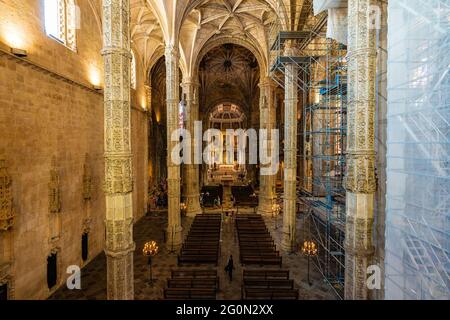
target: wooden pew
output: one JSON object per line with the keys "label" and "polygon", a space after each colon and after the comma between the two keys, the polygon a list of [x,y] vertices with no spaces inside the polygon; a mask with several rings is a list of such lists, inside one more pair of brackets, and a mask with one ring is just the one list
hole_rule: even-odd
{"label": "wooden pew", "polygon": [[278,252],[271,248],[266,248],[263,247],[259,248],[254,248],[246,249],[244,248],[240,250],[241,255],[250,255],[269,256],[280,256]]}
{"label": "wooden pew", "polygon": [[216,289],[212,288],[166,288],[164,291],[164,298],[170,300],[216,300]]}
{"label": "wooden pew", "polygon": [[249,288],[251,289],[243,288],[243,295],[242,299],[249,300],[298,300],[299,295],[298,290],[294,289],[255,289]]}
{"label": "wooden pew", "polygon": [[297,300],[299,296],[298,291],[295,287],[294,281],[289,279],[289,270],[259,269],[245,269],[243,272],[241,292],[241,298],[248,300]]}
{"label": "wooden pew", "polygon": [[282,258],[277,250],[272,237],[261,216],[256,214],[246,214],[244,215],[238,215],[236,221],[236,227],[238,236],[240,251],[239,257],[241,264],[246,265],[252,264],[261,265],[279,265],[281,268],[282,262]]}
{"label": "wooden pew", "polygon": [[251,270],[245,269],[243,272],[243,278],[244,280],[257,279],[272,279],[287,280],[289,279],[290,271],[288,270],[275,270],[271,269],[263,270]]}
{"label": "wooden pew", "polygon": [[177,270],[172,270],[171,275],[172,279],[184,278],[201,279],[206,279],[217,278],[217,271],[215,270],[197,270],[179,269]]}
{"label": "wooden pew", "polygon": [[219,289],[219,278],[216,270],[194,270],[180,269],[178,270],[172,270],[171,275],[171,279],[168,279],[166,287],[164,290],[164,298],[171,300],[189,300],[193,299],[198,300],[214,300]]}
{"label": "wooden pew", "polygon": [[178,265],[189,264],[212,264],[217,265],[218,260],[217,256],[209,255],[199,255],[189,254],[185,254],[178,257]]}
{"label": "wooden pew", "polygon": [[167,283],[167,287],[170,288],[210,288],[217,289],[218,285],[218,278],[216,277],[217,278],[205,279],[187,279],[183,278],[179,279],[169,279]]}
{"label": "wooden pew", "polygon": [[241,263],[244,265],[258,265],[262,266],[267,265],[277,265],[282,266],[282,257],[278,256],[263,256],[259,255],[255,256],[248,255],[244,255],[240,257]]}
{"label": "wooden pew", "polygon": [[189,232],[182,246],[182,248],[178,257],[178,264],[192,263],[193,264],[203,263],[208,264],[213,264],[217,265],[220,248],[220,238],[221,214],[203,214],[197,216],[194,220]]}
{"label": "wooden pew", "polygon": [[248,289],[252,288],[259,289],[294,289],[294,281],[292,280],[266,279],[244,279],[243,282],[243,286]]}

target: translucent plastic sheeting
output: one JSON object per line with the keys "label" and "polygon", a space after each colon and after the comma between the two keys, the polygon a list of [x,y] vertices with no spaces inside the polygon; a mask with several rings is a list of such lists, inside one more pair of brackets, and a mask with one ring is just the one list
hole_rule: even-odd
{"label": "translucent plastic sheeting", "polygon": [[342,44],[347,45],[348,29],[348,21],[347,14],[348,10],[345,8],[339,8],[337,9],[329,9],[328,12],[327,35],[327,38],[333,39]]}
{"label": "translucent plastic sheeting", "polygon": [[387,163],[387,216],[386,220],[385,293],[386,299],[450,299],[450,112],[450,0],[443,1],[431,0],[397,0],[388,2],[389,29],[388,40],[388,130]]}
{"label": "translucent plastic sheeting", "polygon": [[347,45],[348,26],[347,9],[348,5],[347,0],[314,0],[313,6],[314,8],[314,15],[317,15],[326,10],[328,11],[327,32],[327,38],[333,39],[343,44]]}
{"label": "translucent plastic sheeting", "polygon": [[346,0],[314,0],[313,3],[314,15],[317,15],[322,12],[329,9],[343,8],[347,8],[348,4],[347,6],[348,1]]}

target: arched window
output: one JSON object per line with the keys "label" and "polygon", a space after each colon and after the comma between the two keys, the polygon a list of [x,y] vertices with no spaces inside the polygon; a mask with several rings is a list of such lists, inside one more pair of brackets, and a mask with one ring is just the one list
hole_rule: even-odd
{"label": "arched window", "polygon": [[76,50],[76,31],[79,27],[80,15],[79,7],[77,7],[74,0],[45,0],[44,4],[45,26],[45,30],[48,35],[66,46],[72,50]]}
{"label": "arched window", "polygon": [[132,89],[136,89],[136,62],[135,55],[133,51],[131,51],[132,56],[131,67],[131,87]]}

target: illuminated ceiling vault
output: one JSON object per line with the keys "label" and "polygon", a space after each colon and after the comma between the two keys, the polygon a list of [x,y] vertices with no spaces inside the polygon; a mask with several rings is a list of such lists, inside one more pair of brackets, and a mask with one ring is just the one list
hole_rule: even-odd
{"label": "illuminated ceiling vault", "polygon": [[232,102],[242,107],[243,111],[249,114],[255,101],[258,97],[257,90],[260,77],[260,71],[258,63],[254,55],[248,50],[242,46],[231,44],[224,44],[216,47],[209,51],[203,58],[199,67],[199,78],[201,86],[200,97],[200,112],[206,112],[221,103],[228,102]]}
{"label": "illuminated ceiling vault", "polygon": [[277,24],[284,30],[301,30],[306,24],[307,20],[312,18],[311,0],[131,0],[131,24],[132,46],[137,58],[143,67],[141,71],[146,78],[152,67],[164,53],[165,46],[178,43],[180,50],[180,65],[184,78],[197,77],[198,67],[200,62],[208,51],[221,44],[230,43],[242,46],[250,50],[257,59],[262,72],[268,70],[269,50],[268,34],[272,25]]}

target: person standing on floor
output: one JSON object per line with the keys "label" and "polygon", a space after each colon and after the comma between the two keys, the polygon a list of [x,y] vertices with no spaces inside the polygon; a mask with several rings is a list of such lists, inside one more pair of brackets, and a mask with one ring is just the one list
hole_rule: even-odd
{"label": "person standing on floor", "polygon": [[232,281],[232,276],[234,268],[233,258],[231,254],[227,265],[225,268],[225,271],[228,273],[230,282]]}

